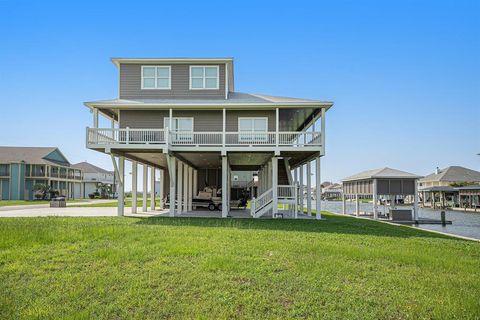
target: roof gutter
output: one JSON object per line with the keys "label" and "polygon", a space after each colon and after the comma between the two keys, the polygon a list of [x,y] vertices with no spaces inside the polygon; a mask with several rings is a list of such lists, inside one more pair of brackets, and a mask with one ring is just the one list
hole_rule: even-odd
{"label": "roof gutter", "polygon": [[237,107],[307,107],[311,107],[326,108],[328,109],[333,106],[333,102],[305,103],[297,103],[299,102],[291,103],[229,103],[223,104],[201,103],[202,104],[194,103],[149,103],[127,104],[103,103],[85,102],[84,105],[90,108],[103,108],[126,109],[135,108],[158,109],[177,107],[208,107],[212,108]]}
{"label": "roof gutter", "polygon": [[233,62],[233,58],[111,58],[112,63],[119,67],[120,63],[167,63],[171,64],[192,63],[224,63]]}

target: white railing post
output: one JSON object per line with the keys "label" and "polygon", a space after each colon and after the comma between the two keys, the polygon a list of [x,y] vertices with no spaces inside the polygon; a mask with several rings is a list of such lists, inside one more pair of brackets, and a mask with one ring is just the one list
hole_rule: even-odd
{"label": "white railing post", "polygon": [[129,132],[130,130],[128,126],[126,128],[126,143],[128,146],[130,138],[130,136],[129,138],[130,132]]}

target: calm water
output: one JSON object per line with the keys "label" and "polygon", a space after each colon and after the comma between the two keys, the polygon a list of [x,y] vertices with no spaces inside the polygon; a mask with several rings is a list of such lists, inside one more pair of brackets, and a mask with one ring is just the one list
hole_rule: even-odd
{"label": "calm water", "polygon": [[[480,239],[480,212],[476,213],[468,212],[452,211],[446,210],[446,219],[452,221],[452,224],[444,226],[440,225],[434,225],[424,224],[418,225],[418,228],[438,231]],[[338,201],[322,201],[322,210],[338,213],[342,213],[342,203]],[[428,209],[419,208],[419,218],[440,219],[440,211]],[[373,211],[371,203],[360,203],[360,211]],[[355,202],[347,203],[347,213],[355,213]],[[381,205],[378,210],[383,211],[383,207]],[[315,208],[313,201],[312,207]]]}

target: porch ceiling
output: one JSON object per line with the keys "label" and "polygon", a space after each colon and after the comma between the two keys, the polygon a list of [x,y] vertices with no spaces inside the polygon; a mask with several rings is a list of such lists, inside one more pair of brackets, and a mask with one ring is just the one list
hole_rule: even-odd
{"label": "porch ceiling", "polygon": [[207,169],[220,168],[221,166],[221,156],[220,152],[180,152],[174,154],[184,160],[190,163],[197,168],[209,168]]}
{"label": "porch ceiling", "polygon": [[165,154],[161,152],[127,152],[124,154],[126,158],[133,160],[139,161],[139,162],[151,165],[155,165],[156,167],[160,167],[165,169],[168,168]]}

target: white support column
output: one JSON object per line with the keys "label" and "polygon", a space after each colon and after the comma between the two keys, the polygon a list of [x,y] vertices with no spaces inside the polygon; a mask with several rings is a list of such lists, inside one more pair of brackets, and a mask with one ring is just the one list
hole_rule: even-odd
{"label": "white support column", "polygon": [[118,205],[117,210],[118,208],[117,215],[119,216],[123,216],[124,214],[124,194],[125,190],[124,186],[125,172],[125,159],[123,156],[119,156],[118,159],[119,163],[118,167],[119,175],[118,180],[119,184],[118,189]]}
{"label": "white support column", "polygon": [[197,196],[198,192],[198,170],[194,169],[193,172],[193,194],[192,198]]}
{"label": "white support column", "polygon": [[358,193],[355,194],[356,210],[356,216],[358,217],[360,214],[359,199]]}
{"label": "white support column", "polygon": [[99,120],[99,115],[98,110],[99,109],[95,108],[93,110],[93,128],[98,128]]}
{"label": "white support column", "polygon": [[276,118],[275,116],[276,122],[275,120],[276,126],[276,137],[275,139],[277,148],[279,145],[279,109],[277,106],[276,111]]}
{"label": "white support column", "polygon": [[325,108],[322,108],[321,111],[321,137],[322,151],[322,155],[325,155],[325,136],[326,132],[325,128],[326,128]]}
{"label": "white support column", "polygon": [[223,108],[222,119],[222,145],[224,149],[225,147],[226,141],[226,110],[227,109]]}
{"label": "white support column", "polygon": [[321,161],[320,157],[319,155],[316,159],[316,174],[315,172],[316,180],[316,220],[321,219]]}
{"label": "white support column", "polygon": [[312,215],[312,207],[311,198],[312,194],[311,185],[311,163],[310,161],[306,163],[307,168],[306,172],[306,176],[307,182],[306,180],[307,186],[307,215],[310,216]]}
{"label": "white support column", "polygon": [[299,187],[300,207],[300,211],[303,215],[304,211],[304,186],[303,182],[304,178],[304,167],[302,164],[299,168]]}
{"label": "white support column", "polygon": [[222,218],[226,218],[228,216],[227,195],[228,183],[227,185],[228,165],[228,161],[227,156],[222,156]]}
{"label": "white support column", "polygon": [[278,159],[275,155],[271,160],[272,162],[272,207],[273,205],[272,213],[272,217],[275,218],[278,211]]}
{"label": "white support column", "polygon": [[345,215],[346,213],[346,198],[344,192],[342,192],[342,214]]}
{"label": "white support column", "polygon": [[137,193],[138,177],[138,165],[137,161],[132,161],[132,203],[131,212],[133,213],[137,213]]}
{"label": "white support column", "polygon": [[143,212],[147,212],[147,207],[148,189],[148,166],[144,164],[143,167],[143,195],[142,199],[143,203],[142,210]]}
{"label": "white support column", "polygon": [[193,209],[192,205],[193,199],[193,169],[194,168],[190,167],[188,169],[188,211],[192,211]]}
{"label": "white support column", "polygon": [[150,174],[150,185],[151,183],[150,190],[151,197],[150,200],[150,208],[152,211],[155,210],[155,172],[155,168],[153,167],[151,167]]}
{"label": "white support column", "polygon": [[378,194],[377,196],[378,190],[377,179],[373,179],[373,217],[376,221],[378,218]]}
{"label": "white support column", "polygon": [[164,209],[164,200],[163,202],[164,194],[164,185],[165,173],[163,169],[160,169],[159,172],[159,197],[160,195],[159,206],[160,210]]}
{"label": "white support column", "polygon": [[414,220],[417,221],[418,221],[419,215],[418,200],[418,182],[416,179],[414,182]]}
{"label": "white support column", "polygon": [[266,186],[266,190],[272,188],[272,171],[271,173],[272,167],[272,163],[270,160],[267,164],[266,171],[266,181],[267,185]]}
{"label": "white support column", "polygon": [[188,176],[189,166],[186,164],[184,164],[183,173],[183,207],[182,212],[185,213],[188,211]]}
{"label": "white support column", "polygon": [[228,170],[227,183],[227,209],[229,213],[230,211],[231,193],[231,172],[230,165],[227,157],[227,166]]}
{"label": "white support column", "polygon": [[178,214],[181,214],[182,213],[182,209],[183,189],[183,163],[179,161],[178,162],[178,168],[177,187],[177,210]]}
{"label": "white support column", "polygon": [[169,190],[170,188],[169,195],[169,216],[174,218],[175,212],[176,189],[177,178],[176,165],[176,159],[168,155],[167,156],[167,160],[169,168],[168,167],[169,173]]}

